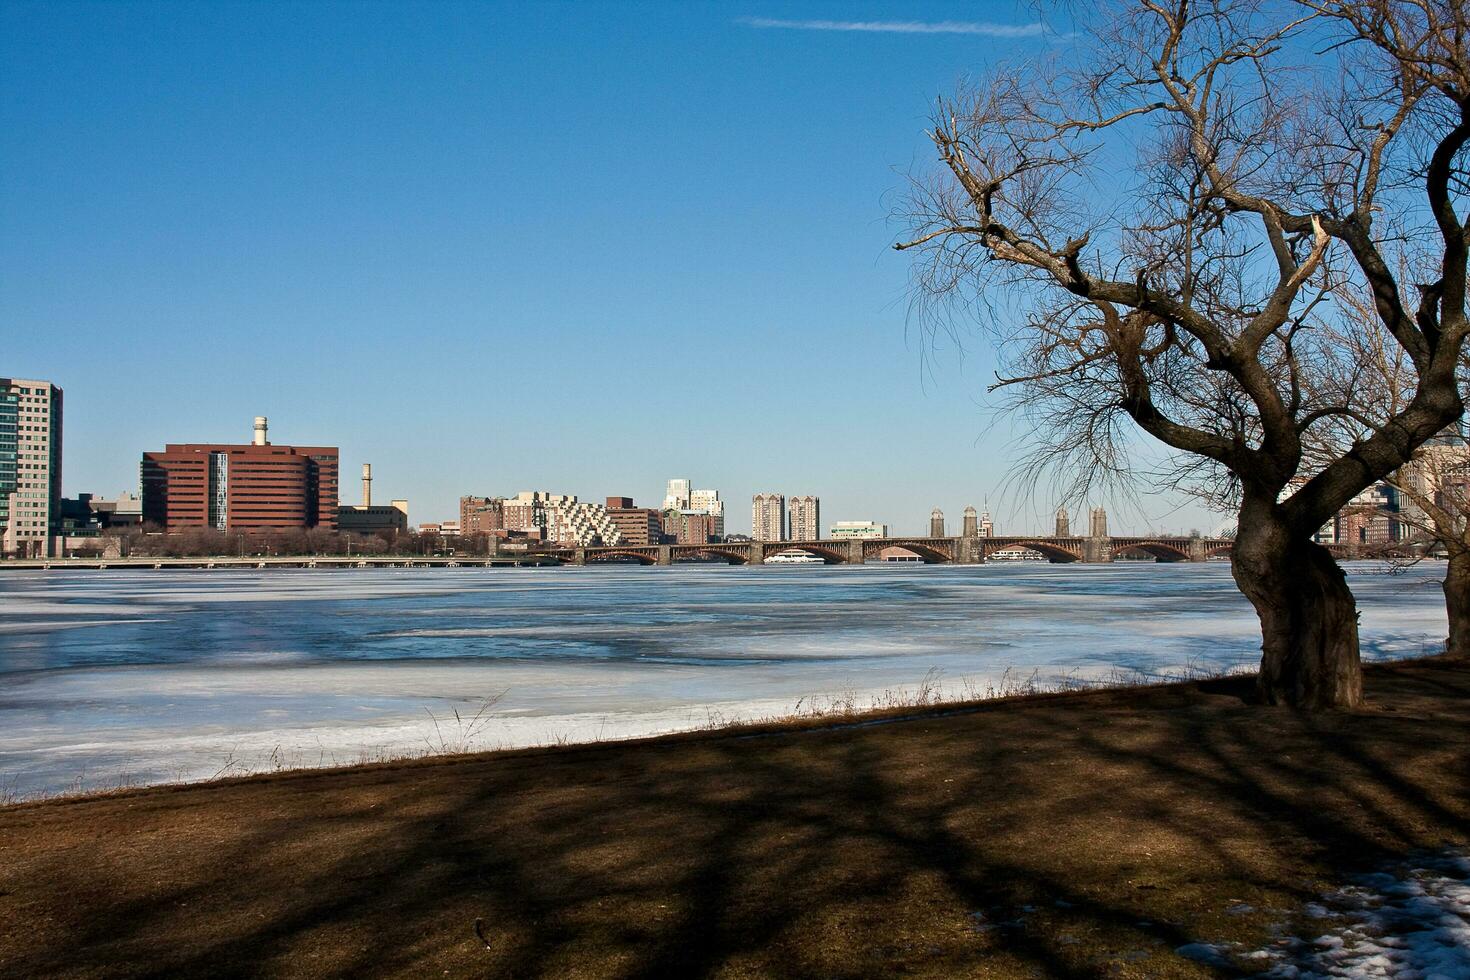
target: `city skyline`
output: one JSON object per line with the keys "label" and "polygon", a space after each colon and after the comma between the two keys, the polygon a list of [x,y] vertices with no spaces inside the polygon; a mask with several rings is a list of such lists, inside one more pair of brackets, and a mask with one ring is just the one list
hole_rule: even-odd
{"label": "city skyline", "polygon": [[[1045,522],[1055,502],[1002,494],[1017,431],[990,418],[983,393],[994,365],[981,340],[935,350],[907,332],[908,259],[890,252],[888,212],[905,170],[929,156],[922,109],[959,74],[1018,49],[1057,50],[1057,37],[912,36],[761,29],[720,8],[669,7],[646,10],[634,25],[613,9],[549,6],[515,17],[509,7],[440,5],[413,12],[371,7],[346,20],[314,7],[58,5],[0,5],[7,99],[0,109],[0,148],[8,162],[0,199],[12,232],[0,245],[8,372],[56,379],[70,398],[66,494],[134,489],[137,451],[173,440],[234,440],[239,417],[270,415],[283,442],[338,445],[345,467],[373,461],[424,521],[453,519],[457,498],[472,487],[564,486],[591,499],[620,492],[654,504],[666,473],[690,472],[738,503],[765,486],[814,487],[830,517],[883,520],[901,532],[919,532],[928,507],[988,506],[1004,526]],[[1118,523],[1209,528],[1221,520],[1177,499],[1107,502]],[[787,345],[797,337],[823,367],[804,376],[762,375],[753,351]],[[826,172],[832,147],[842,147],[849,171],[837,182]],[[591,154],[600,166],[569,180],[564,161]],[[651,367],[650,351],[679,350],[673,367]],[[744,506],[733,507],[726,531],[745,533]],[[933,4],[934,20],[954,19],[959,6]]]}

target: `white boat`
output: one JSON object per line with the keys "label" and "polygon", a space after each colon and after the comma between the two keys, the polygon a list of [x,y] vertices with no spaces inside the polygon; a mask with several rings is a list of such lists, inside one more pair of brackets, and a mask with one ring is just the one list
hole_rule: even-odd
{"label": "white boat", "polygon": [[788,549],[765,558],[763,564],[825,564],[824,560],[817,556],[798,549]]}

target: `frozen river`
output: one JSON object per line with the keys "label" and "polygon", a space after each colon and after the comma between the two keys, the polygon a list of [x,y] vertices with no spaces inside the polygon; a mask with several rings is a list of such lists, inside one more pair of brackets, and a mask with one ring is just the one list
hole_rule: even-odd
{"label": "frozen river", "polygon": [[[860,705],[884,691],[915,690],[932,670],[951,695],[1025,677],[1091,679],[1120,670],[1167,678],[1187,669],[1250,666],[1260,654],[1256,619],[1222,563],[1078,565],[994,563],[980,566],[465,569],[0,572],[0,794],[7,796],[211,776],[285,766],[327,764],[443,746],[486,748],[633,736],[788,712],[802,699],[856,695]],[[1390,575],[1383,566],[1358,563],[1348,573],[1362,611],[1363,648],[1369,660],[1414,655],[1442,645],[1446,622],[1435,563]],[[496,697],[472,728],[467,719]]]}

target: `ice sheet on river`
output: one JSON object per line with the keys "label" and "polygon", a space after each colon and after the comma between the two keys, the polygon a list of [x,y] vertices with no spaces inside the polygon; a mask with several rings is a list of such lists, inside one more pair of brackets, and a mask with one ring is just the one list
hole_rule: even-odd
{"label": "ice sheet on river", "polygon": [[[1249,666],[1259,654],[1255,617],[1222,564],[1018,565],[888,567],[283,570],[196,570],[6,573],[0,580],[0,792],[33,793],[116,783],[205,778],[218,772],[349,761],[447,744],[487,699],[499,697],[466,747],[514,746],[641,735],[704,726],[716,720],[786,713],[803,697],[913,690],[933,668],[951,695],[1023,676],[1095,678],[1120,670],[1154,676]],[[1380,566],[1355,565],[1349,575],[1360,602],[1365,656],[1371,659],[1430,652],[1443,640],[1445,617],[1434,564],[1388,576]]]}

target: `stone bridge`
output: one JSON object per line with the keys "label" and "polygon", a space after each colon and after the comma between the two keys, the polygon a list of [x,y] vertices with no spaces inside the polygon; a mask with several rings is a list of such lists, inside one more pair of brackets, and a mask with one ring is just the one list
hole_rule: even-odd
{"label": "stone bridge", "polygon": [[1230,554],[1231,540],[1174,536],[1114,537],[996,536],[992,537],[904,537],[767,542],[749,541],[704,544],[640,545],[544,548],[534,552],[576,565],[606,561],[634,561],[647,565],[670,565],[680,561],[721,560],[731,564],[760,564],[767,558],[782,551],[798,551],[818,557],[828,564],[860,564],[875,559],[888,548],[902,548],[926,563],[978,564],[1004,549],[1026,548],[1053,562],[1106,563],[1121,555],[1147,556],[1161,562],[1202,561]]}

